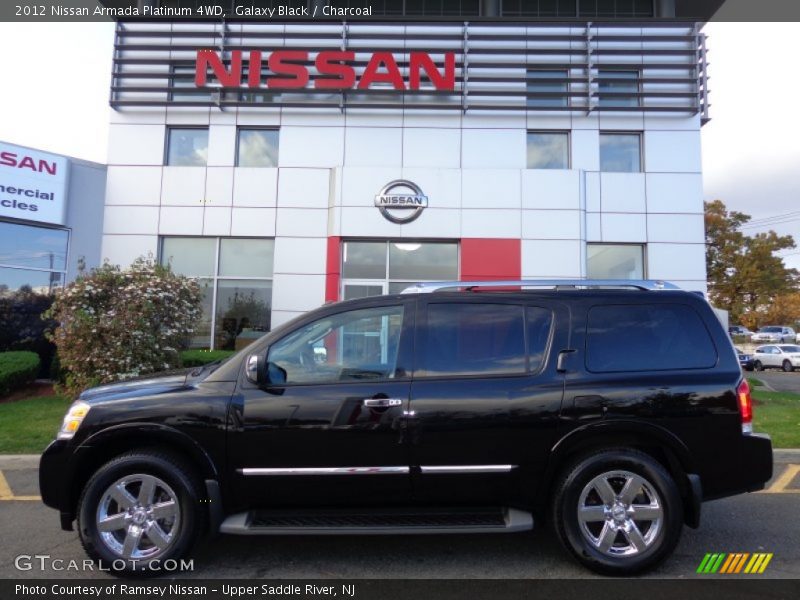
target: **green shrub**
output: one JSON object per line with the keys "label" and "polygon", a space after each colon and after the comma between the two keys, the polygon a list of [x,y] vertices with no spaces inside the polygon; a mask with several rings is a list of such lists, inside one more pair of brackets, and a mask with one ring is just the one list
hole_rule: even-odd
{"label": "green shrub", "polygon": [[184,367],[192,367],[201,366],[218,360],[227,358],[235,353],[234,351],[218,350],[187,350],[180,353],[181,360]]}
{"label": "green shrub", "polygon": [[58,324],[51,336],[56,345],[64,384],[58,389],[75,398],[82,390],[92,386],[180,367],[179,351],[184,348],[201,314],[201,293],[196,281],[174,273],[167,267],[158,264],[150,257],[137,259],[127,270],[107,264],[79,276],[58,295],[46,317],[54,319]]}
{"label": "green shrub", "polygon": [[41,318],[51,305],[55,296],[36,292],[28,285],[24,285],[14,292],[5,292],[0,284],[0,352],[13,351],[32,351],[40,356],[40,368],[39,377],[48,377],[49,367],[56,347],[45,336],[55,325],[54,321]]}
{"label": "green shrub", "polygon": [[40,361],[39,357],[36,353],[27,351],[0,352],[0,396],[7,395],[13,391],[33,382],[36,378],[40,365]]}

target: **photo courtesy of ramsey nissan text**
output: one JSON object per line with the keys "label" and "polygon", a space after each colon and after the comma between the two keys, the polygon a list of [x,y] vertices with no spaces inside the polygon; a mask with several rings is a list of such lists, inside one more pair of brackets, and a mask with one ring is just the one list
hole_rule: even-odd
{"label": "photo courtesy of ramsey nissan text", "polygon": [[[0,8],[0,43],[9,86],[0,106],[0,598],[410,598],[689,595],[712,592],[731,598],[799,596],[800,345],[800,270],[795,139],[800,119],[774,102],[771,116],[753,89],[776,85],[770,96],[790,95],[789,47],[800,25],[766,1],[763,14],[740,0],[141,0],[82,0]],[[781,340],[760,341],[756,329],[781,331]],[[25,68],[10,62],[15,53],[29,57]]]}

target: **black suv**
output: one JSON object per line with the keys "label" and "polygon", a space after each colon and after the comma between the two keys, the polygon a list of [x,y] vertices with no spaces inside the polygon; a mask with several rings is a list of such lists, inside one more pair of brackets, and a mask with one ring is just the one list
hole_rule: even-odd
{"label": "black suv", "polygon": [[549,520],[566,549],[585,566],[606,574],[631,574],[654,566],[673,551],[684,524],[698,527],[702,501],[762,489],[772,472],[771,439],[752,433],[751,395],[727,333],[703,297],[660,282],[578,281],[452,282],[411,286],[405,293],[340,302],[314,310],[277,329],[224,362],[180,374],[87,389],[70,408],[58,437],[41,456],[40,485],[44,503],[60,511],[62,528],[71,530],[74,519],[88,555],[125,572],[146,571],[151,562],[186,556],[203,532],[253,535],[519,532]]}

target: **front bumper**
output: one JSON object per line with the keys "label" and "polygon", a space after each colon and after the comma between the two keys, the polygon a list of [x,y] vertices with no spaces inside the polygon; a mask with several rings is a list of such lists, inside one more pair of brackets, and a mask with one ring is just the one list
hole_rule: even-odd
{"label": "front bumper", "polygon": [[71,460],[72,454],[67,440],[55,440],[46,448],[41,457],[39,467],[39,480],[40,494],[44,504],[61,512],[61,525],[63,529],[72,530],[71,523],[74,518],[74,503],[72,482],[75,475],[74,468]]}

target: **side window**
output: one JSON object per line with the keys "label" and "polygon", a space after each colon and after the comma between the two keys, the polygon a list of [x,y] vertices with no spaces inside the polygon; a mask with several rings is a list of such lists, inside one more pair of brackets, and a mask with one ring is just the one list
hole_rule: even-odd
{"label": "side window", "polygon": [[419,366],[416,375],[423,376],[489,375],[502,374],[523,374],[526,369],[524,310],[522,306],[495,304],[475,304],[436,303],[428,305],[425,344],[418,350]]}
{"label": "side window", "polygon": [[404,376],[404,371],[397,364],[404,310],[402,306],[386,306],[351,311],[322,318],[288,335],[271,346],[267,360],[285,371],[286,384],[317,384],[350,381],[386,379]]}
{"label": "side window", "polygon": [[627,372],[709,368],[715,366],[717,359],[716,349],[700,316],[689,306],[674,304],[653,304],[649,305],[620,305],[596,306],[590,309],[587,322],[586,367],[593,372]]}

